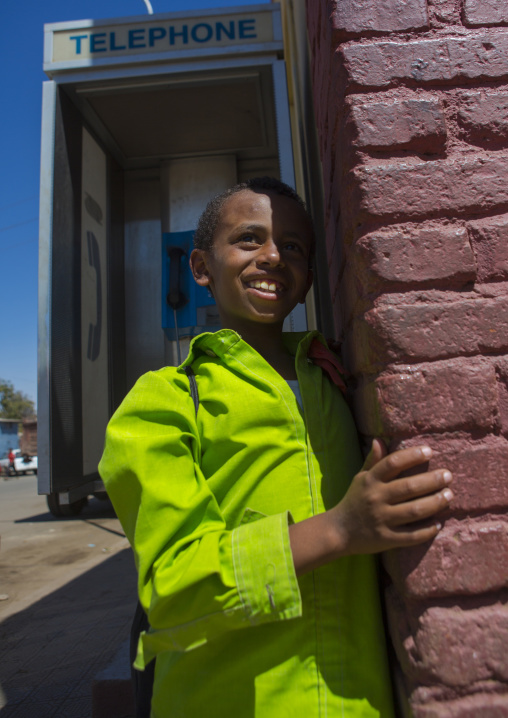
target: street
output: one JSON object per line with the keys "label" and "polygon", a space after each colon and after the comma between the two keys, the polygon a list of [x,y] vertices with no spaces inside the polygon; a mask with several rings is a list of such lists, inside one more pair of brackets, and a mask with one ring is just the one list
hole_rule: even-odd
{"label": "street", "polygon": [[91,684],[94,677],[110,663],[120,647],[126,640],[136,601],[135,589],[136,577],[130,548],[109,502],[90,497],[89,503],[78,517],[56,519],[48,511],[45,496],[37,496],[37,476],[29,475],[0,480],[0,713],[2,718],[40,718],[62,716],[91,717]]}
{"label": "street", "polygon": [[27,606],[50,591],[53,585],[69,580],[104,558],[114,547],[125,542],[124,535],[109,502],[104,502],[91,498],[88,505],[78,517],[56,519],[47,511],[46,496],[37,496],[37,476],[27,475],[0,481],[0,594],[9,598],[0,601],[0,621]]}

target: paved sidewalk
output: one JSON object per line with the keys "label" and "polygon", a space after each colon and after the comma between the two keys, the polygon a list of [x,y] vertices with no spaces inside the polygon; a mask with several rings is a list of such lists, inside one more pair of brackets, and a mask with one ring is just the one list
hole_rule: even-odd
{"label": "paved sidewalk", "polygon": [[119,649],[127,640],[136,602],[136,577],[132,556],[125,539],[121,539],[115,545],[108,557],[62,585],[55,586],[53,591],[31,605],[4,619],[0,626],[0,718],[92,718],[92,681],[99,673],[118,660]]}

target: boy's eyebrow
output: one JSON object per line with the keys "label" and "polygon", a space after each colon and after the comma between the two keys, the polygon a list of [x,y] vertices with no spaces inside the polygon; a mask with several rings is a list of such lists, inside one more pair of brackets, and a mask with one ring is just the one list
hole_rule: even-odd
{"label": "boy's eyebrow", "polygon": [[[236,225],[235,230],[238,231],[266,231],[266,226],[259,224],[239,224],[241,225]],[[302,240],[302,236],[299,232],[291,231],[284,231],[284,236],[288,237]]]}
{"label": "boy's eyebrow", "polygon": [[263,226],[264,225],[259,224],[241,224],[235,226],[235,230],[244,231],[258,231],[267,229]]}
{"label": "boy's eyebrow", "polygon": [[303,239],[302,235],[298,232],[290,231],[286,231],[285,233],[284,231],[284,236],[291,237],[293,238],[302,240]]}

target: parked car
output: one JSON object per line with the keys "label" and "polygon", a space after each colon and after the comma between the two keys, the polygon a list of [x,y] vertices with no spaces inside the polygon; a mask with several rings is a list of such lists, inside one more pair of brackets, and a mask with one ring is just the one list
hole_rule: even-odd
{"label": "parked car", "polygon": [[[14,457],[14,466],[17,474],[24,474],[32,472],[32,473],[37,474],[38,464],[37,456],[30,456],[21,453],[20,449],[13,449]],[[10,464],[7,452],[1,460],[0,458],[0,465],[2,472],[8,474],[10,470]]]}

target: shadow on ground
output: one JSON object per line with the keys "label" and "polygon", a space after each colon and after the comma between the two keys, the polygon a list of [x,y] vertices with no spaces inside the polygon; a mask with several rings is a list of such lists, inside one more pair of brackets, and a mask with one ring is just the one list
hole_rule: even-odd
{"label": "shadow on ground", "polygon": [[[120,645],[127,639],[136,603],[136,574],[130,549],[124,549],[24,610],[4,620],[0,627],[0,718],[91,718],[91,685],[93,677],[112,661]],[[89,506],[91,512],[67,519],[46,518],[46,514],[41,514],[40,520],[86,521],[98,517]]]}
{"label": "shadow on ground", "polygon": [[56,523],[81,521],[96,518],[115,518],[116,515],[110,500],[100,500],[94,497],[90,497],[87,504],[79,515],[69,516],[55,517],[49,511],[20,519],[13,522],[17,524],[28,523],[35,523],[56,522]]}

